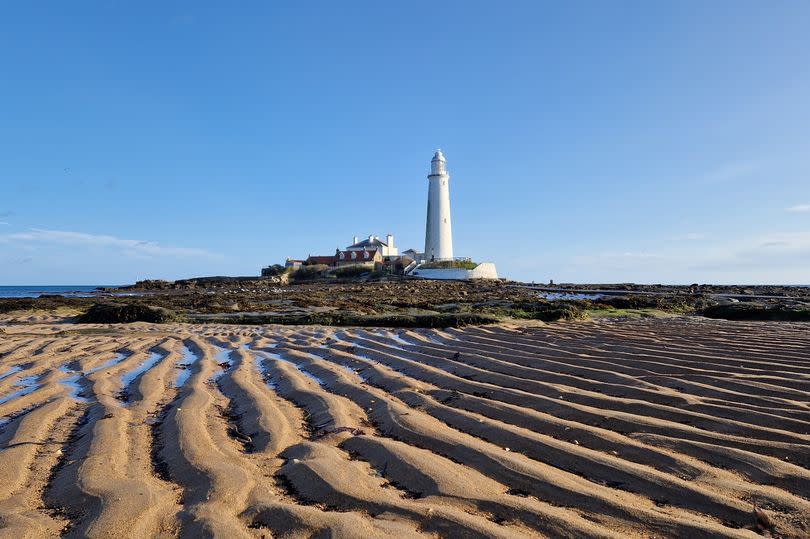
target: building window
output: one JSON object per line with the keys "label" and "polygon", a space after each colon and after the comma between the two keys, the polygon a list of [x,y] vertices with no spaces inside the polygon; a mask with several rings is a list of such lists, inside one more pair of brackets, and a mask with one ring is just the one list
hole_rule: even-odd
{"label": "building window", "polygon": [[354,259],[356,259],[356,253],[354,250],[351,254],[351,258]]}
{"label": "building window", "polygon": [[364,258],[368,259],[369,258],[369,254],[368,251],[365,251],[364,254]]}

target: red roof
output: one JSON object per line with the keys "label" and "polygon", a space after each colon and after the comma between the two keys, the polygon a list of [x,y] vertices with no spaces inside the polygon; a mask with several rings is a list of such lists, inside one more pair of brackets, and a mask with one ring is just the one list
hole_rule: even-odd
{"label": "red roof", "polygon": [[330,265],[334,264],[335,260],[335,255],[329,255],[327,256],[309,256],[306,261],[307,263],[312,264],[319,264]]}

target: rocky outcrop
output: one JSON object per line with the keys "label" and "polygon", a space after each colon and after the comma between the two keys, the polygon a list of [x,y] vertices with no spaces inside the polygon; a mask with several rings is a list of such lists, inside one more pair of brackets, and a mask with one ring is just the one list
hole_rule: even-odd
{"label": "rocky outcrop", "polygon": [[783,304],[743,303],[735,303],[719,304],[705,308],[702,312],[703,316],[710,318],[716,318],[730,320],[763,321],[810,321],[810,305],[806,304],[787,305]]}
{"label": "rocky outcrop", "polygon": [[175,312],[165,308],[138,304],[95,304],[84,314],[77,318],[77,322],[84,323],[124,323],[139,322],[162,323],[177,321],[179,318]]}

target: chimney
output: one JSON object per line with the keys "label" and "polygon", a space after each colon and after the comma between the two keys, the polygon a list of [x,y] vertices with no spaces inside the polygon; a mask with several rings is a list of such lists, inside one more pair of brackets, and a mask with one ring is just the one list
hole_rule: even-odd
{"label": "chimney", "polygon": [[373,234],[371,235],[369,235],[369,241],[373,241],[375,238]]}
{"label": "chimney", "polygon": [[358,242],[358,237],[356,236],[353,237],[352,245],[357,244]]}
{"label": "chimney", "polygon": [[387,239],[387,241],[386,242],[389,248],[393,248],[394,246],[394,239],[393,235],[389,233],[386,237]]}

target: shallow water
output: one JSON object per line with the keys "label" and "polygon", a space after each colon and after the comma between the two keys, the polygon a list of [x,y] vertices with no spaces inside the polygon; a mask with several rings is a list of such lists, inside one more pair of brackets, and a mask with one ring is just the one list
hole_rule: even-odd
{"label": "shallow water", "polygon": [[32,410],[38,406],[34,405],[33,406],[29,406],[10,415],[0,418],[0,433],[4,427],[16,419],[21,418],[25,415]]}
{"label": "shallow water", "polygon": [[7,298],[36,298],[43,294],[55,294],[73,297],[90,297],[99,286],[55,285],[47,285],[45,286],[0,286],[0,297]]}
{"label": "shallow water", "polygon": [[[372,333],[372,335],[379,337],[387,340],[383,342],[376,341],[380,344],[386,347],[401,351],[407,351],[407,350],[399,346],[387,342],[388,338],[389,339],[396,341],[398,340],[390,335],[389,335],[384,332],[380,331],[381,332]],[[410,344],[409,342],[405,344]]]}
{"label": "shallow water", "polygon": [[[240,348],[247,351],[252,352],[254,351],[252,347],[248,344],[241,344]],[[276,343],[268,343],[270,344],[265,344],[264,343],[263,348],[275,348],[279,345]],[[261,350],[256,351],[261,353]]]}
{"label": "shallow water", "polygon": [[222,368],[222,370],[214,374],[212,378],[213,380],[217,380],[223,376],[227,370],[234,366],[234,360],[230,356],[233,349],[221,347],[217,345],[211,344],[216,350],[214,357],[214,362],[218,365],[227,364],[227,367]]}
{"label": "shallow water", "polygon": [[[291,365],[302,374],[315,382],[320,386],[324,386],[324,381],[313,374],[305,370],[295,363],[287,359],[283,358],[280,354],[271,352],[261,351],[256,351],[260,354],[269,359],[285,362],[287,364]],[[318,357],[311,354],[314,357]]]}
{"label": "shallow water", "polygon": [[20,388],[20,389],[10,394],[0,398],[0,404],[6,403],[31,393],[38,388],[37,381],[40,376],[34,375],[21,378],[14,386]]}
{"label": "shallow water", "polygon": [[312,380],[320,386],[324,386],[325,385],[323,380],[313,374],[294,364],[293,364],[299,372],[300,372],[305,376],[311,379]]}
{"label": "shallow water", "polygon": [[[358,358],[368,361],[372,363],[379,363],[378,361],[364,354],[360,353],[356,351],[350,351],[349,353]],[[351,346],[357,349],[359,348],[367,350],[374,351],[374,350],[363,345],[355,341],[350,342]]]}
{"label": "shallow water", "polygon": [[79,382],[82,377],[82,373],[74,370],[65,365],[58,368],[60,372],[71,375],[60,380],[59,383],[67,387],[71,390],[70,395],[71,398],[80,402],[90,402],[89,398],[81,395],[83,389]]}
{"label": "shallow water", "polygon": [[276,390],[278,385],[271,379],[266,367],[264,363],[264,358],[262,355],[257,353],[254,359],[257,368],[262,375],[262,377],[266,383],[271,389]]}
{"label": "shallow water", "polygon": [[583,293],[561,292],[538,292],[537,295],[541,298],[551,301],[558,300],[597,300],[606,297],[604,294],[596,293]]}
{"label": "shallow water", "polygon": [[101,365],[90,370],[86,373],[90,374],[106,368],[108,368],[121,362],[128,358],[130,354],[118,352],[115,357]]}
{"label": "shallow water", "polygon": [[161,360],[164,356],[156,352],[151,352],[148,358],[136,368],[122,375],[121,380],[123,389],[127,389],[134,380],[140,375],[150,369]]}
{"label": "shallow water", "polygon": [[175,387],[180,388],[187,382],[191,374],[190,366],[196,362],[198,358],[187,346],[183,346],[182,356],[181,360],[176,364],[180,371],[177,375],[175,382]]}
{"label": "shallow water", "polygon": [[[365,360],[372,364],[384,367],[391,371],[401,375],[405,375],[404,372],[392,366],[385,363],[372,358],[364,354],[356,352],[350,352],[356,357]],[[364,346],[355,342],[350,343],[357,348],[362,348],[367,350],[374,351],[373,349]]]}
{"label": "shallow water", "polygon": [[440,340],[433,335],[431,334],[423,334],[425,333],[421,334],[430,342],[434,344],[442,346],[446,346],[446,343]]}
{"label": "shallow water", "polygon": [[[262,375],[262,377],[265,382],[271,389],[276,390],[278,385],[271,379],[266,366],[265,367],[264,359],[273,354],[259,350],[254,350],[247,344],[242,344],[240,348],[253,354],[254,356],[254,362],[258,370]],[[278,344],[272,343],[264,346],[268,348],[276,348]]]}
{"label": "shallow water", "polygon": [[415,344],[411,342],[406,340],[399,334],[394,334],[389,337],[391,338],[395,341],[405,345],[411,345]]}
{"label": "shallow water", "polygon": [[367,382],[367,377],[362,374],[357,370],[347,365],[341,365],[345,370],[354,375],[360,378],[362,382]]}
{"label": "shallow water", "polygon": [[2,380],[13,374],[22,370],[22,366],[16,365],[1,374],[0,375],[0,380]]}

